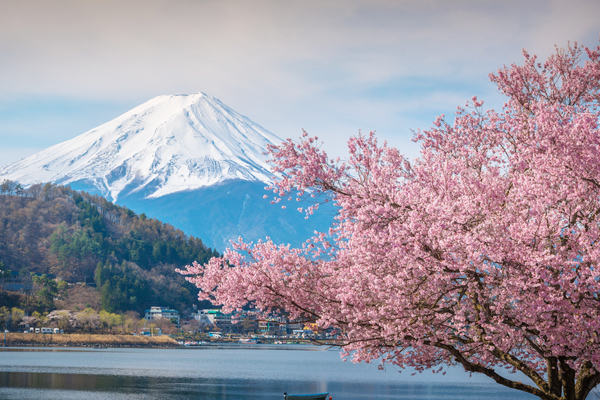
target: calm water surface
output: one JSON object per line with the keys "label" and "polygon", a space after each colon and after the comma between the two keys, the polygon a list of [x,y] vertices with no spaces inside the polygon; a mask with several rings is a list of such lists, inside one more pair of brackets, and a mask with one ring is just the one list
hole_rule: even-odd
{"label": "calm water surface", "polygon": [[261,399],[281,400],[283,392],[296,393],[330,392],[334,400],[412,399],[417,400],[502,400],[507,399],[532,400],[536,397],[501,387],[485,377],[469,378],[462,370],[450,370],[445,376],[428,373],[411,376],[410,372],[399,373],[394,369],[379,371],[376,365],[356,364],[340,361],[339,350],[308,346],[272,346],[264,345],[242,346],[226,346],[177,349],[90,349],[68,348],[0,348],[0,399],[83,399],[88,400],[105,399],[109,400],[126,399],[202,399],[206,400]]}

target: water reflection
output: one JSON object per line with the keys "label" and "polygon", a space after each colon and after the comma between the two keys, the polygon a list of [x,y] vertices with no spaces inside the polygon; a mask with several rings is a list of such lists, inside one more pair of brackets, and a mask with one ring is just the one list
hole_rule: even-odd
{"label": "water reflection", "polygon": [[184,400],[190,399],[225,400],[240,399],[244,400],[265,399],[281,400],[283,392],[293,393],[330,392],[335,400],[399,399],[422,400],[472,400],[484,398],[490,400],[536,398],[477,379],[470,380],[463,375],[432,378],[432,374],[413,377],[393,371],[377,371],[376,365],[356,365],[341,362],[337,351],[304,351],[299,347],[277,351],[267,348],[222,348],[218,349],[117,349],[99,350],[77,349],[44,349],[40,351],[0,349],[0,399],[52,399],[118,400],[155,399]]}
{"label": "water reflection", "polygon": [[365,382],[354,384],[339,382],[331,382],[326,385],[315,382],[280,382],[212,379],[164,378],[125,376],[45,373],[0,372],[0,396],[4,399],[66,399],[70,398],[91,400],[96,399],[167,399],[186,400],[191,399],[218,400],[245,399],[280,399],[283,391],[302,393],[328,391],[335,395],[335,399],[377,399],[448,400],[480,399],[485,392],[486,399],[527,399],[531,396],[507,396],[508,392],[495,387],[487,387],[479,385],[429,385],[423,384],[409,385],[384,385]]}
{"label": "water reflection", "polygon": [[59,389],[84,391],[88,390],[97,391],[111,391],[116,387],[121,388],[126,391],[137,388],[151,387],[157,383],[155,379],[144,377],[100,375],[74,374],[48,373],[1,372],[0,373],[0,386],[5,387],[16,387],[40,389]]}
{"label": "water reflection", "polygon": [[17,388],[27,389],[14,398],[40,398],[39,389],[45,390],[48,397],[41,396],[48,399],[62,391],[79,391],[78,398],[89,398],[90,394],[98,395],[103,392],[112,399],[127,398],[133,394],[136,398],[173,399],[204,399],[208,400],[227,399],[280,399],[283,391],[296,392],[319,392],[328,388],[322,384],[311,382],[288,384],[281,382],[274,385],[269,381],[228,380],[219,379],[159,378],[153,377],[48,373],[6,372],[0,372],[0,393],[2,398],[8,398],[1,388],[11,388],[15,396],[19,391],[13,390]]}

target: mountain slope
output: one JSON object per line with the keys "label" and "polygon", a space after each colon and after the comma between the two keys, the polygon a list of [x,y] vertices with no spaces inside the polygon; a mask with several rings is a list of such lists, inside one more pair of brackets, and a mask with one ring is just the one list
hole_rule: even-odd
{"label": "mountain slope", "polygon": [[102,125],[83,134],[0,169],[0,176],[28,186],[35,183],[50,182],[66,185],[94,187],[98,193],[110,200],[116,200],[122,194],[144,191],[144,197],[153,198],[176,192],[208,186],[231,179],[268,182],[271,175],[263,153],[267,144],[281,142],[277,137],[212,97],[200,93],[191,95],[159,96]]}
{"label": "mountain slope", "polygon": [[0,192],[0,266],[26,276],[30,273],[51,274],[72,283],[93,280],[97,284],[103,308],[112,311],[134,310],[141,312],[153,305],[160,304],[182,309],[196,300],[196,290],[174,269],[195,261],[205,262],[217,253],[206,247],[200,239],[186,236],[181,230],[142,215],[138,216],[130,210],[113,204],[98,196],[93,196],[64,187],[47,185],[33,185],[18,196]]}
{"label": "mountain slope", "polygon": [[240,236],[249,241],[264,240],[267,236],[277,243],[288,243],[298,247],[317,230],[326,233],[333,219],[334,211],[331,203],[322,205],[309,219],[305,219],[305,215],[295,209],[300,206],[307,206],[302,202],[296,202],[283,210],[280,205],[272,205],[268,199],[264,199],[264,183],[239,180],[229,180],[219,184],[190,191],[174,193],[157,198],[144,199],[134,194],[120,199],[128,207],[139,213],[144,213],[150,217],[165,221],[191,235],[201,238],[204,244],[221,252],[230,246],[230,240],[236,241]]}
{"label": "mountain slope", "polygon": [[18,182],[24,187],[47,182],[64,185],[99,196],[182,229],[186,234],[201,238],[205,244],[220,251],[224,250],[231,241],[241,236],[249,242],[269,237],[277,243],[290,243],[297,246],[313,234],[314,230],[327,231],[332,221],[331,205],[308,220],[294,209],[305,205],[298,203],[286,210],[263,199],[264,188],[270,181],[271,174],[264,154],[269,144],[281,143],[281,139],[225,105],[218,100],[202,93],[188,95],[159,96],[102,125],[83,134],[0,169],[0,178]]}

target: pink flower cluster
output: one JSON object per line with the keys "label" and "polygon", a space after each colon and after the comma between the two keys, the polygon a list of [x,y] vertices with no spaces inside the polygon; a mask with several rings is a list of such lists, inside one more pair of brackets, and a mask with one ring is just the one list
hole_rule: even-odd
{"label": "pink flower cluster", "polygon": [[[304,134],[299,144],[289,140],[269,150],[279,179],[275,188],[276,199],[316,196],[315,206],[302,212],[312,213],[322,199],[335,202],[339,213],[330,232],[318,233],[298,250],[266,240],[255,244],[237,243],[220,258],[215,258],[205,265],[192,264],[182,271],[200,290],[200,296],[233,311],[249,303],[262,310],[285,309],[292,318],[312,319],[323,328],[335,327],[354,361],[382,361],[421,370],[459,364],[469,371],[487,374],[498,383],[548,399],[583,399],[600,381],[600,143],[598,103],[600,99],[600,48],[590,49],[575,45],[560,49],[543,63],[524,52],[525,63],[502,68],[490,78],[509,99],[500,112],[482,110],[483,102],[474,97],[464,108],[459,108],[451,122],[441,115],[430,130],[420,131],[414,137],[421,145],[421,155],[412,163],[395,149],[378,143],[374,134],[355,136],[348,141],[349,157],[345,162],[330,159],[319,147],[317,139]],[[498,367],[525,373],[535,385],[504,378],[495,371]]]}

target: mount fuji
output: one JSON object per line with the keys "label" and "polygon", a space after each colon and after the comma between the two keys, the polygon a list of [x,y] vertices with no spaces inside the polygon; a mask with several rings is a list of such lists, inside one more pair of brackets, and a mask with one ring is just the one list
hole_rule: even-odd
{"label": "mount fuji", "polygon": [[0,168],[0,178],[15,181],[26,187],[38,183],[52,182],[102,196],[118,204],[168,223],[202,240],[207,245],[221,251],[240,236],[253,241],[269,236],[276,242],[297,245],[312,235],[314,230],[327,231],[332,219],[331,213],[326,212],[307,221],[301,213],[272,205],[263,196],[272,176],[265,154],[267,145],[281,143],[281,139],[211,96],[201,93],[187,95],[168,95],[155,97],[120,116],[72,139],[53,146],[24,159]]}

